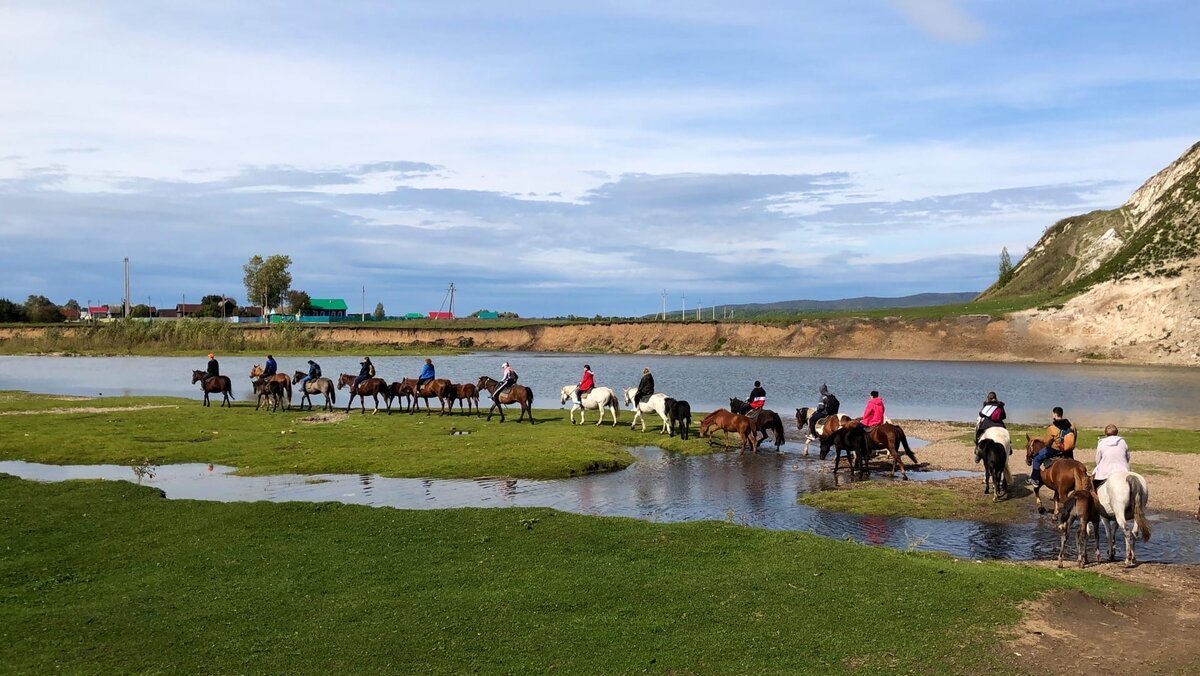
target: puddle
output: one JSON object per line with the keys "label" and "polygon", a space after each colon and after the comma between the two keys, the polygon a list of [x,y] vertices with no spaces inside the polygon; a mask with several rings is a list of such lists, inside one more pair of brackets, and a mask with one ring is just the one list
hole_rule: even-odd
{"label": "puddle", "polygon": [[[633,448],[637,462],[620,472],[549,481],[495,478],[472,480],[399,479],[365,475],[285,475],[245,477],[231,475],[234,468],[201,464],[159,466],[145,484],[163,489],[169,498],[226,501],[326,501],[414,509],[470,507],[547,507],[580,514],[630,517],[661,522],[718,520],[777,530],[797,530],[894,548],[944,551],[961,558],[1048,559],[1057,556],[1058,534],[1048,517],[1019,524],[994,524],[974,522],[861,516],[825,511],[796,503],[804,493],[834,488],[840,480],[828,471],[829,464],[789,454],[768,453],[740,456],[735,453],[693,457],[666,454],[656,448]],[[1153,514],[1153,540],[1138,544],[1139,560],[1200,564],[1200,522]],[[137,480],[132,467],[112,465],[58,466],[2,460],[0,472],[43,481],[82,479]],[[915,481],[980,475],[973,472],[909,472]],[[886,474],[875,473],[872,480],[889,481]],[[1124,551],[1118,535],[1118,552]]]}

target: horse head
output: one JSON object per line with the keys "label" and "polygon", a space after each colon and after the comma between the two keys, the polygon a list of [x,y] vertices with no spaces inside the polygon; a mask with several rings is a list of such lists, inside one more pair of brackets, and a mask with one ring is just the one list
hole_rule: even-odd
{"label": "horse head", "polygon": [[206,374],[205,372],[197,370],[193,370],[192,375],[192,384],[199,382],[205,378]]}
{"label": "horse head", "polygon": [[256,364],[252,366],[249,375],[249,377],[253,378],[262,375],[264,371],[261,365]]}
{"label": "horse head", "polygon": [[477,383],[477,388],[480,390],[486,390],[490,392],[494,391],[496,384],[495,380],[487,376],[480,376]]}
{"label": "horse head", "polygon": [[799,426],[804,426],[808,421],[809,407],[803,407],[796,409],[796,418]]}
{"label": "horse head", "polygon": [[633,401],[633,396],[636,392],[636,388],[627,388],[622,390],[624,396],[626,405],[632,405]]}
{"label": "horse head", "polygon": [[292,384],[297,384],[305,375],[305,373],[301,371],[295,371],[292,380]]}
{"label": "horse head", "polygon": [[1031,438],[1027,433],[1026,435],[1026,461],[1027,465],[1032,466],[1033,457],[1046,446],[1043,440],[1036,438]]}
{"label": "horse head", "polygon": [[570,385],[562,387],[561,392],[560,404],[565,404],[568,400],[573,398],[578,386],[574,385]]}

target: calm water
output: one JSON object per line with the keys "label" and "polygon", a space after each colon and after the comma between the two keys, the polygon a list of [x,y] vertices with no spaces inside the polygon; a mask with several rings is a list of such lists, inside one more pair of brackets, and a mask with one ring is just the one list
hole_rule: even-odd
{"label": "calm water", "polygon": [[[828,382],[848,413],[858,414],[872,388],[882,392],[890,417],[973,420],[986,391],[994,389],[1007,404],[1011,421],[1043,422],[1052,406],[1061,405],[1076,424],[1090,426],[1106,424],[1200,428],[1200,369],[1090,365],[1009,364],[880,360],[512,353],[482,353],[434,358],[440,376],[457,382],[476,381],[480,375],[499,376],[501,363],[509,360],[520,375],[520,382],[535,389],[537,407],[557,407],[560,387],[579,380],[584,362],[593,366],[599,385],[617,388],[636,386],[643,367],[651,368],[659,391],[690,401],[697,411],[727,406],[729,396],[745,398],[755,380],[761,380],[768,392],[768,406],[783,413],[816,403],[819,383]],[[198,387],[190,384],[190,370],[205,368],[206,357],[188,358],[0,357],[0,389],[81,395],[167,395],[199,397]],[[221,358],[222,372],[235,380],[235,396],[244,401],[250,397],[249,368],[263,358]],[[417,376],[423,359],[416,357],[381,357],[375,360],[380,377],[390,380]],[[357,373],[358,357],[321,357],[324,374]],[[305,368],[305,358],[281,358],[281,373]]]}
{"label": "calm water", "polygon": [[[203,465],[163,466],[145,483],[162,488],[170,498],[227,501],[326,501],[415,509],[466,507],[547,507],[587,515],[623,516],[662,522],[721,520],[771,529],[808,531],[825,536],[902,549],[940,550],[965,558],[1045,559],[1057,557],[1058,536],[1049,516],[1018,525],[902,518],[864,517],[809,508],[796,502],[802,494],[834,487],[835,479],[825,463],[776,452],[742,456],[733,453],[691,458],[668,454],[652,448],[631,449],[639,461],[621,472],[550,481],[516,480],[435,480],[382,478],[374,475],[343,475],[240,477],[229,474],[233,468]],[[1200,524],[1193,520],[1165,518],[1152,512],[1153,539],[1137,545],[1139,560],[1200,563]],[[136,480],[131,468],[111,465],[59,466],[0,461],[0,472],[45,481],[88,478]],[[947,473],[910,472],[914,479],[945,477]],[[1123,555],[1123,539],[1118,535],[1118,556]]]}

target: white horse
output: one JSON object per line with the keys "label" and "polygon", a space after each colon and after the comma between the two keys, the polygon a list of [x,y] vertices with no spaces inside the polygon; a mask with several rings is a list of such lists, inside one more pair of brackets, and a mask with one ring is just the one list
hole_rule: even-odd
{"label": "white horse", "polygon": [[[1136,537],[1140,535],[1143,541],[1148,541],[1151,534],[1150,528],[1145,516],[1145,508],[1148,501],[1149,493],[1146,481],[1140,474],[1120,470],[1112,474],[1097,490],[1100,506],[1100,515],[1108,540],[1108,556],[1110,561],[1115,559],[1115,528],[1118,524],[1124,533],[1126,550],[1125,563],[1127,567],[1136,564],[1134,544]],[[1127,522],[1133,519],[1133,528]]]}
{"label": "white horse", "polygon": [[615,394],[609,387],[595,387],[586,395],[582,399],[582,406],[576,400],[575,395],[578,389],[578,385],[568,385],[561,388],[561,404],[565,404],[569,400],[573,401],[570,413],[571,421],[575,425],[574,414],[579,409],[581,418],[578,424],[585,424],[585,410],[599,410],[600,418],[596,424],[598,426],[602,424],[605,411],[611,411],[613,426],[617,426],[617,413],[619,409],[619,401]]}
{"label": "white horse", "polygon": [[[654,393],[649,397],[639,402],[637,406],[633,408],[634,416],[631,428],[641,419],[642,431],[646,430],[645,419],[642,414],[656,413],[662,418],[663,424],[660,434],[670,432],[670,426],[669,417],[666,411],[666,395],[662,393]],[[626,405],[632,406],[634,396],[638,388],[629,388],[624,390],[625,400]]]}

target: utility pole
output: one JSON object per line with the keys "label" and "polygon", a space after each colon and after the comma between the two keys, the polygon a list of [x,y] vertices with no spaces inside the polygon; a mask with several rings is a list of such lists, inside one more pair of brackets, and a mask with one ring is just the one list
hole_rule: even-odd
{"label": "utility pole", "polygon": [[362,312],[360,316],[360,321],[365,322],[365,284],[362,288],[362,298],[361,303]]}
{"label": "utility pole", "polygon": [[715,302],[714,305],[712,307],[712,318],[714,322],[716,321],[715,310]]}
{"label": "utility pole", "polygon": [[[667,321],[667,305],[668,297],[667,290],[663,289],[661,296],[661,317],[663,321]],[[656,315],[656,319],[658,318]]]}
{"label": "utility pole", "polygon": [[681,296],[681,321],[686,321],[686,294]]}
{"label": "utility pole", "polygon": [[448,311],[451,317],[455,316],[454,315],[455,285],[452,281],[449,286],[449,306]]}
{"label": "utility pole", "polygon": [[702,302],[699,298],[697,301],[697,307],[696,318],[699,322],[701,318],[700,314],[702,305]]}
{"label": "utility pole", "polygon": [[130,316],[130,281],[129,258],[125,256],[124,261],[124,317],[127,318]]}

